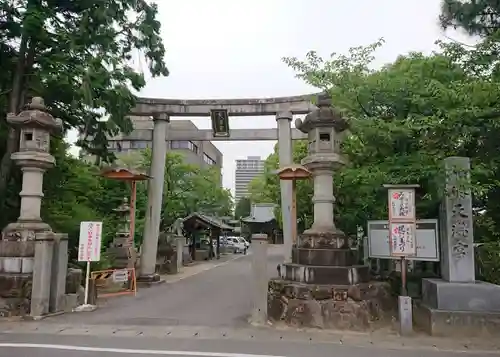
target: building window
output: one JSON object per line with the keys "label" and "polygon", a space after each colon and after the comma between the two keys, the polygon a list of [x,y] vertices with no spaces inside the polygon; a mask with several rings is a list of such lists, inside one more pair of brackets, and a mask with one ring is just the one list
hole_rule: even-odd
{"label": "building window", "polygon": [[214,160],[206,154],[204,152],[203,157],[203,159],[206,164],[211,165],[215,165],[216,163],[216,161]]}
{"label": "building window", "polygon": [[171,141],[171,148],[174,149],[188,149],[189,143],[189,141]]}
{"label": "building window", "polygon": [[190,140],[190,148],[193,152],[197,154],[198,152],[198,146],[192,142]]}
{"label": "building window", "polygon": [[191,141],[171,141],[171,148],[174,149],[187,149],[193,151],[194,153],[198,153],[198,146]]}
{"label": "building window", "polygon": [[131,141],[131,148],[134,149],[145,149],[149,146],[147,141]]}

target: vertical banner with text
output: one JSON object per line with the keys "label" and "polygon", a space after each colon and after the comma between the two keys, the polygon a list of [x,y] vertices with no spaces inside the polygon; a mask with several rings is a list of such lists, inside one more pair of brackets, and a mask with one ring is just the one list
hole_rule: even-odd
{"label": "vertical banner with text", "polygon": [[389,228],[389,237],[390,251],[392,256],[399,256],[401,257],[412,256],[416,254],[416,244],[415,239],[416,233],[415,188],[396,188],[388,189]]}
{"label": "vertical banner with text", "polygon": [[79,240],[78,261],[84,261],[88,262],[93,261],[99,261],[100,257],[102,234],[102,222],[90,222],[81,222]]}

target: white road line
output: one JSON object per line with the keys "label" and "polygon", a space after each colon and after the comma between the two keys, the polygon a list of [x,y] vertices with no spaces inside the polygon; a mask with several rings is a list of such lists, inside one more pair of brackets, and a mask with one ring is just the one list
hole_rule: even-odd
{"label": "white road line", "polygon": [[7,348],[18,348],[22,349],[31,348],[73,351],[92,352],[102,352],[122,354],[165,355],[196,357],[287,357],[285,356],[236,353],[207,352],[199,351],[184,351],[162,350],[151,350],[147,349],[143,350],[137,349],[108,348],[100,347],[75,346],[67,345],[45,344],[17,343],[0,343],[0,347]]}

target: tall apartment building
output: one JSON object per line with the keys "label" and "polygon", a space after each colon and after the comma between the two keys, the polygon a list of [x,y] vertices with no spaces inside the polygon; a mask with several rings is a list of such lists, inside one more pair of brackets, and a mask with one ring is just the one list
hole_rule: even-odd
{"label": "tall apartment building", "polygon": [[251,181],[256,177],[260,175],[264,172],[264,161],[258,156],[248,156],[247,159],[241,160],[236,160],[235,181],[235,199],[236,203],[243,197],[248,196],[248,186]]}
{"label": "tall apartment building", "polygon": [[[152,144],[152,135],[153,123],[151,118],[147,117],[131,117],[131,119],[134,129],[129,135],[120,134],[116,136],[108,138],[108,149],[113,152],[118,158],[128,154],[132,154],[146,148],[151,148]],[[168,143],[168,151],[172,151],[182,154],[186,163],[198,165],[202,167],[215,166],[222,170],[223,155],[212,142],[206,141],[186,141],[170,140]],[[199,130],[194,123],[188,120],[171,120],[168,130],[193,131]]]}

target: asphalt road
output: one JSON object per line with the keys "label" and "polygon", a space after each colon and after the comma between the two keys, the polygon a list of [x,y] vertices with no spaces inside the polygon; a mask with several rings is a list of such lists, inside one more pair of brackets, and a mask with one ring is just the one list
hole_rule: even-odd
{"label": "asphalt road", "polygon": [[64,336],[56,339],[52,336],[46,335],[0,335],[0,357],[114,357],[123,354],[133,357],[143,357],[153,355],[176,356],[233,357],[379,357],[456,357],[465,353],[472,356],[488,356],[489,352],[457,352],[422,349],[396,349],[368,346],[358,346],[316,342],[272,341],[253,341],[222,339],[206,340],[192,338],[186,339],[180,339],[104,337]]}
{"label": "asphalt road", "polygon": [[[108,300],[105,306],[93,312],[67,314],[45,319],[44,321],[54,323],[103,324],[120,325],[163,326],[212,326],[217,327],[226,326],[231,327],[246,326],[251,309],[252,288],[251,261],[251,255],[239,256],[237,260],[226,262],[218,267],[171,284],[163,284],[150,288],[140,289],[136,297],[130,296],[116,297]],[[268,268],[269,276],[277,276],[276,266],[283,259],[280,247],[270,247]]]}

